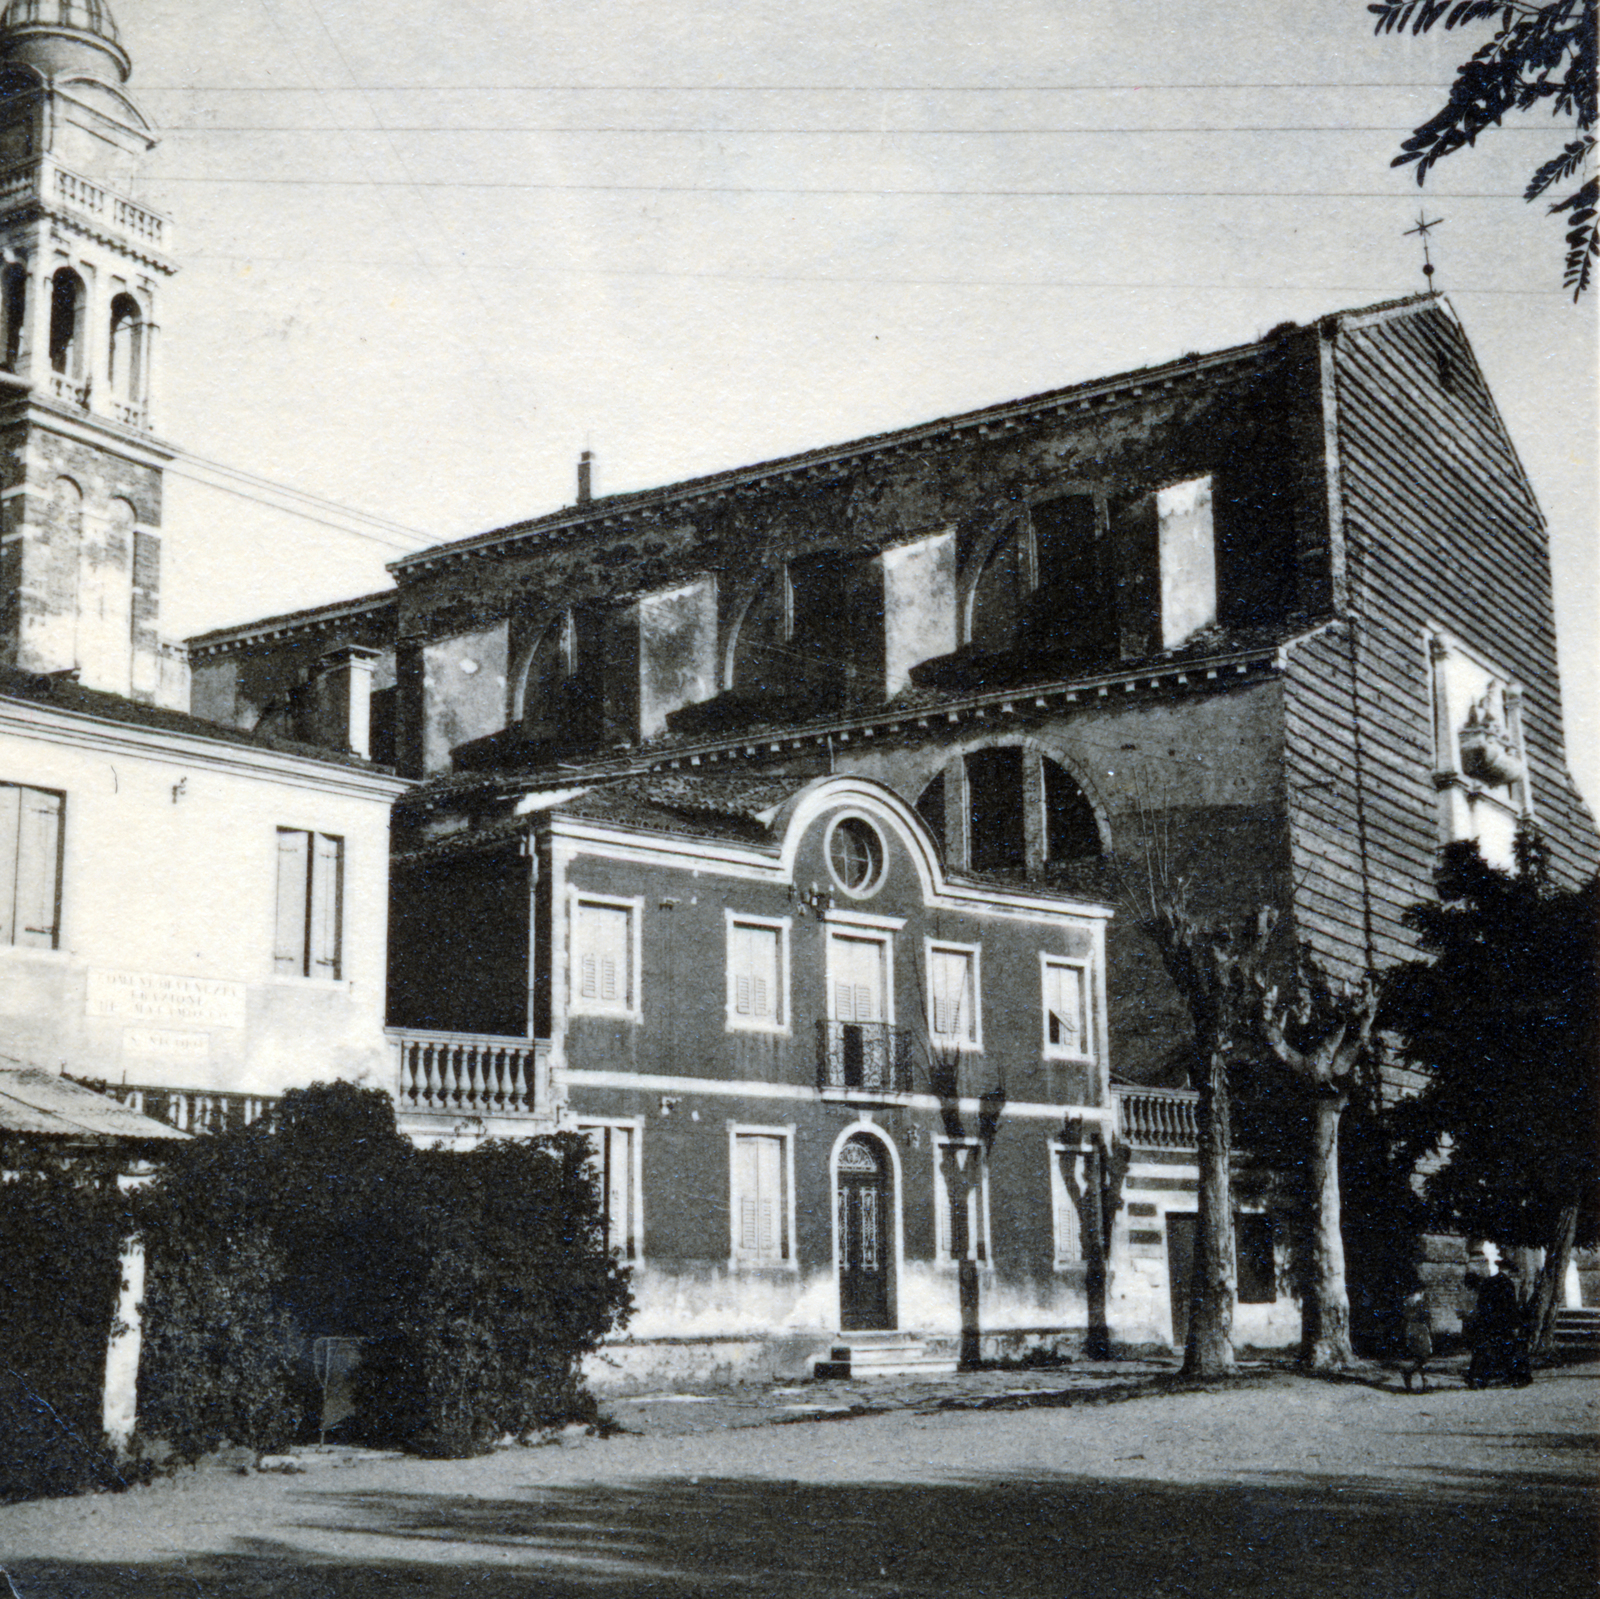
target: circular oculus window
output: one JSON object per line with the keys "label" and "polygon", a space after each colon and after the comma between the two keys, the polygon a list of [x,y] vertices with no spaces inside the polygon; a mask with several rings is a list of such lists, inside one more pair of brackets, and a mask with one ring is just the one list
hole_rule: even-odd
{"label": "circular oculus window", "polygon": [[862,816],[841,817],[833,826],[827,844],[827,857],[830,870],[838,885],[852,895],[863,897],[876,891],[884,874],[885,851],[882,839],[876,828]]}

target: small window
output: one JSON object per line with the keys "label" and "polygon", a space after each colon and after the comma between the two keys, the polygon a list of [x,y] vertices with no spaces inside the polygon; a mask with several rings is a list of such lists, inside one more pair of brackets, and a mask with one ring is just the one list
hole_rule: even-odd
{"label": "small window", "polygon": [[737,918],[728,913],[728,974],[727,1017],[730,1028],[758,1030],[780,1030],[787,1026],[786,922]]}
{"label": "small window", "polygon": [[937,1258],[940,1265],[963,1261],[985,1262],[989,1259],[988,1236],[988,1167],[982,1146],[977,1139],[935,1139],[935,1202],[937,1226]]}
{"label": "small window", "polygon": [[0,785],[0,944],[51,950],[58,947],[64,794],[17,785],[5,784]]}
{"label": "small window", "polygon": [[274,967],[278,975],[314,977],[337,981],[342,975],[342,891],[343,839],[306,830],[278,829],[277,910]]}
{"label": "small window", "polygon": [[756,1265],[785,1265],[792,1259],[788,1208],[788,1131],[735,1130],[732,1136],[732,1159],[730,1207],[733,1226],[733,1255],[738,1262]]}
{"label": "small window", "polygon": [[930,944],[927,950],[929,998],[928,1024],[932,1046],[977,1049],[981,1044],[977,947]]}
{"label": "small window", "polygon": [[1049,1057],[1086,1058],[1091,1054],[1089,1028],[1088,975],[1085,965],[1041,956],[1042,965],[1044,1052]]}
{"label": "small window", "polygon": [[1242,1304],[1264,1304],[1276,1302],[1275,1228],[1271,1216],[1259,1213],[1236,1214],[1235,1229],[1237,1269],[1237,1301]]}
{"label": "small window", "polygon": [[840,886],[854,896],[863,897],[876,891],[883,874],[885,854],[882,840],[876,829],[863,817],[847,816],[836,822],[829,836],[827,854],[830,870]]}
{"label": "small window", "polygon": [[624,1261],[635,1261],[638,1257],[635,1221],[635,1156],[637,1149],[638,1128],[632,1124],[579,1124],[577,1131],[588,1139],[591,1149],[590,1163],[598,1194],[605,1247]]}
{"label": "small window", "polygon": [[1085,1260],[1083,1218],[1087,1212],[1085,1184],[1093,1170],[1083,1151],[1054,1143],[1050,1151],[1054,1231],[1054,1260],[1058,1268],[1081,1264]]}
{"label": "small window", "polygon": [[636,1015],[638,1010],[636,966],[639,908],[636,901],[602,900],[576,895],[573,900],[572,950],[572,1004],[575,1011]]}

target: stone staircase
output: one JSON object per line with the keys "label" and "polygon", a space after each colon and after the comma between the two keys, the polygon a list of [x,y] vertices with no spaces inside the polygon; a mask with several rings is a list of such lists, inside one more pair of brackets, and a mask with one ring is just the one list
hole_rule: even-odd
{"label": "stone staircase", "polygon": [[1591,1350],[1600,1352],[1600,1307],[1563,1308],[1557,1311],[1554,1332],[1554,1345],[1557,1350]]}
{"label": "stone staircase", "polygon": [[849,1340],[831,1347],[829,1359],[816,1362],[812,1376],[819,1380],[899,1376],[939,1376],[955,1374],[959,1366],[954,1338],[935,1338],[908,1332],[855,1332],[840,1335]]}

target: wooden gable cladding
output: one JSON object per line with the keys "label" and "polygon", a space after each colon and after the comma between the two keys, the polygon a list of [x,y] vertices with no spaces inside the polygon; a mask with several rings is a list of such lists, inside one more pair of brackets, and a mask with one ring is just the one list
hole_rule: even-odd
{"label": "wooden gable cladding", "polygon": [[1286,678],[1287,791],[1301,928],[1332,968],[1347,974],[1404,956],[1412,943],[1400,921],[1406,906],[1428,896],[1439,843],[1429,630],[1444,629],[1499,673],[1520,684],[1534,816],[1550,841],[1556,874],[1575,883],[1596,870],[1595,828],[1566,771],[1546,532],[1542,516],[1463,334],[1444,307],[1425,303],[1371,318],[1346,318],[1328,328],[1347,577],[1348,621],[1293,649]]}

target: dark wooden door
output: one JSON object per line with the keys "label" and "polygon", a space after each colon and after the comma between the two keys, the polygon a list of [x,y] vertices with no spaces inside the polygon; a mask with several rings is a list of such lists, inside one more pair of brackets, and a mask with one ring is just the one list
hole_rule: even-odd
{"label": "dark wooden door", "polygon": [[883,1158],[873,1140],[858,1134],[846,1143],[840,1153],[838,1176],[838,1220],[840,1263],[841,1330],[887,1329],[891,1327],[888,1274],[888,1216],[892,1194]]}
{"label": "dark wooden door", "polygon": [[1193,1289],[1193,1268],[1197,1215],[1193,1213],[1178,1213],[1168,1212],[1165,1219],[1172,1322],[1175,1343],[1181,1351],[1185,1346]]}

